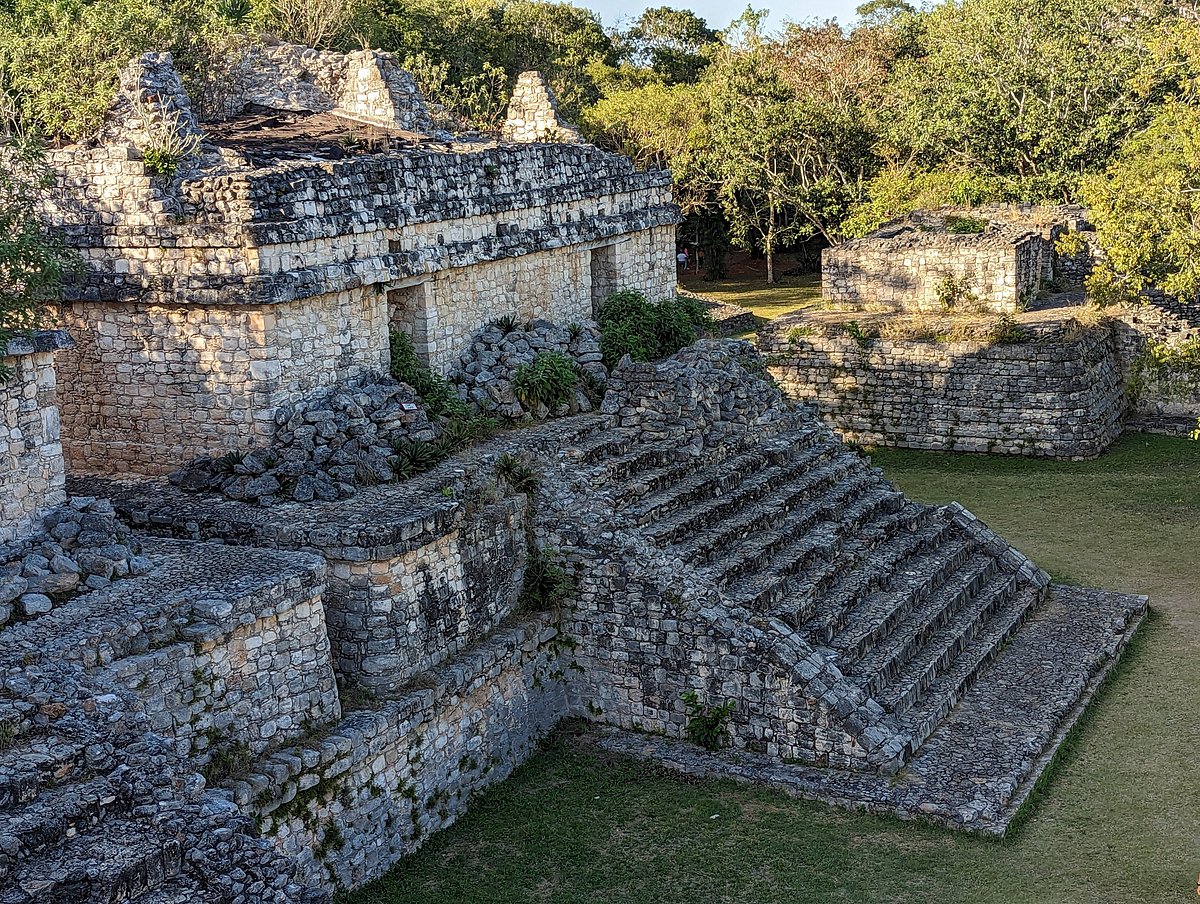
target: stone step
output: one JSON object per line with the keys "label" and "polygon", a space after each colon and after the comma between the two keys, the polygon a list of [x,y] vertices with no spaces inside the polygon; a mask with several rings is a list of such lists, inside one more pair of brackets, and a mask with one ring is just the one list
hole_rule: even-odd
{"label": "stone step", "polygon": [[48,854],[24,862],[16,870],[6,891],[0,892],[0,904],[30,904],[34,902],[71,902],[75,904],[111,904],[138,900],[138,896],[158,887],[180,873],[182,859],[179,841],[156,834],[144,824],[118,819],[109,819],[99,828],[89,833],[71,838]]}
{"label": "stone step", "polygon": [[631,435],[620,431],[610,429],[608,430],[599,430],[582,438],[570,451],[571,457],[585,465],[596,464],[610,458],[614,458],[628,453],[633,446],[635,441]]}
{"label": "stone step", "polygon": [[[659,544],[672,544],[717,525],[737,512],[753,507],[761,501],[768,507],[783,512],[788,508],[788,499],[793,504],[806,495],[841,479],[849,472],[866,467],[856,457],[845,455],[830,460],[830,450],[825,446],[803,452],[783,465],[770,464],[761,452],[748,453],[749,470],[734,467],[705,471],[693,481],[686,481],[660,495],[662,501],[639,523],[650,526],[646,534]],[[743,456],[733,461],[736,466],[743,465]],[[779,497],[779,492],[786,492],[786,500]]]}
{"label": "stone step", "polygon": [[[1018,585],[1015,573],[1001,572],[994,575],[976,595],[928,638],[925,644],[885,681],[880,682],[878,675],[870,675],[868,681],[878,702],[897,715],[902,715],[914,706],[937,678],[947,671],[958,657],[970,648],[984,661],[996,652],[990,649],[986,629],[993,617],[1017,596]],[[1019,617],[1012,627],[1019,626]]]}
{"label": "stone step", "polygon": [[928,684],[917,701],[898,716],[899,727],[911,737],[909,752],[915,752],[965,695],[981,672],[996,658],[1006,644],[1020,629],[1026,618],[1040,603],[1044,594],[1028,584],[1017,588],[1008,601],[998,609],[972,643]]}
{"label": "stone step", "polygon": [[703,469],[717,471],[726,468],[725,462],[747,452],[754,451],[765,453],[771,463],[781,465],[825,436],[823,430],[807,427],[765,440],[753,433],[724,447],[720,456],[696,455],[672,445],[661,444],[636,448],[608,465],[607,478],[622,480],[617,508],[626,508],[654,493],[659,493]]}
{"label": "stone step", "polygon": [[[888,516],[898,505],[899,495],[868,473],[842,481],[821,497],[793,512],[779,527],[756,532],[746,542],[726,546],[726,555],[716,560],[711,569],[714,580],[724,587],[754,571],[759,574],[749,582],[752,593],[765,589],[756,585],[778,585],[804,570],[804,563],[816,547],[804,541],[813,525],[824,523],[834,524],[834,545],[839,548],[844,542],[857,540],[857,532],[879,515]],[[770,607],[786,589],[777,587],[765,594],[742,598],[753,598],[755,607]],[[819,533],[824,542],[829,542],[827,533],[823,531]]]}
{"label": "stone step", "polygon": [[196,881],[184,876],[179,876],[168,881],[156,888],[146,892],[137,897],[132,904],[213,904],[213,896],[211,892],[204,889]]}
{"label": "stone step", "polygon": [[67,839],[87,832],[113,814],[122,814],[128,809],[105,776],[81,782],[47,789],[22,807],[0,814],[0,835],[9,840],[0,854],[0,879],[6,879],[17,866],[36,853],[52,847]]}
{"label": "stone step", "polygon": [[[743,483],[747,474],[761,472],[768,464],[767,456],[762,450],[756,449],[725,460],[718,466],[710,466],[642,499],[623,511],[639,527],[662,521],[673,512],[708,499],[720,496]],[[773,468],[772,473],[779,472],[779,468]]]}
{"label": "stone step", "polygon": [[24,739],[0,755],[0,814],[35,800],[44,789],[80,780],[95,771],[101,771],[116,762],[110,752],[91,745],[92,760],[89,765],[89,746],[86,742],[40,737]]}
{"label": "stone step", "polygon": [[[832,645],[840,652],[852,675],[870,676],[863,690],[872,695],[877,694],[928,641],[938,631],[971,601],[997,571],[995,558],[974,552],[952,572],[943,574],[932,592],[908,595],[901,601],[886,599],[882,610],[876,609],[869,617],[875,623],[865,627],[859,624],[835,637]],[[840,638],[845,647],[837,646]]]}
{"label": "stone step", "polygon": [[[822,500],[839,492],[838,483],[851,469],[849,462],[830,462],[807,471],[780,487],[770,499],[763,503],[755,503],[708,528],[683,533],[678,544],[678,551],[684,560],[696,565],[709,563],[764,530],[779,530],[793,535],[813,521],[812,517],[805,519],[801,508],[813,513],[824,510]],[[814,494],[823,494],[814,500]]]}
{"label": "stone step", "polygon": [[[885,550],[880,549],[880,558],[873,561],[868,557],[863,563],[864,570],[877,565],[889,565],[888,571],[878,573],[873,591],[866,575],[860,580],[839,585],[838,592],[827,592],[816,597],[807,620],[801,624],[801,629],[813,644],[830,645],[837,634],[844,630],[854,613],[858,612],[872,592],[885,598],[875,600],[873,607],[863,612],[867,618],[872,611],[898,609],[932,593],[945,577],[959,567],[971,553],[971,544],[964,538],[947,539],[947,532],[944,528],[933,527],[912,537],[901,538]],[[836,562],[831,571],[836,574]]]}

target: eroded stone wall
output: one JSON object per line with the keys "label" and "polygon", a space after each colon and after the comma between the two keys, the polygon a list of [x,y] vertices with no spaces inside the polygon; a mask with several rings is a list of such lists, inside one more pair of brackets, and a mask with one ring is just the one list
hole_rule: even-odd
{"label": "eroded stone wall", "polygon": [[237,804],[257,817],[265,835],[273,839],[278,849],[298,861],[303,875],[332,887],[354,887],[374,878],[463,813],[472,794],[504,778],[535,751],[537,743],[567,712],[564,684],[564,650],[549,616],[540,616],[499,631],[431,675],[425,684],[370,711],[352,713],[318,740],[283,751],[231,786]]}
{"label": "eroded stone wall", "polygon": [[274,434],[276,410],[299,401],[318,389],[368,372],[385,370],[388,362],[386,304],[378,292],[359,289],[288,304],[269,306],[165,306],[132,302],[101,304],[74,302],[63,305],[60,318],[75,340],[76,348],[58,357],[66,456],[72,470],[164,474],[198,455],[268,444]]}
{"label": "eroded stone wall", "polygon": [[526,512],[523,498],[504,499],[411,543],[369,550],[342,549],[325,552],[331,564],[331,582],[326,596],[327,618],[338,671],[348,680],[376,691],[392,690],[455,655],[490,632],[513,611],[521,591],[527,555],[524,527]]}
{"label": "eroded stone wall", "polygon": [[1131,425],[1137,429],[1174,434],[1187,434],[1195,429],[1200,409],[1200,319],[1193,307],[1160,297],[1120,308],[1113,326],[1121,360],[1122,370],[1129,389]]}
{"label": "eroded stone wall", "polygon": [[[899,227],[822,250],[822,292],[826,303],[901,311],[941,312],[947,308],[946,299],[961,307],[998,313],[1013,312],[1028,304],[1038,291],[1042,277],[1044,239],[1033,233],[954,234],[922,231],[908,227]],[[959,288],[950,287],[947,281],[954,281]]]}
{"label": "eroded stone wall", "polygon": [[1071,459],[1096,457],[1121,433],[1126,396],[1117,347],[1107,324],[1070,337],[1052,327],[1019,343],[999,344],[876,339],[862,346],[855,338],[789,335],[789,323],[782,323],[760,333],[760,346],[770,361],[772,374],[791,397],[815,404],[824,420],[850,442],[943,451],[1009,454]]}
{"label": "eroded stone wall", "polygon": [[60,430],[58,391],[52,345],[34,340],[17,339],[10,343],[0,363],[12,373],[7,380],[0,380],[0,545],[29,535],[45,510],[65,501],[65,477]]}

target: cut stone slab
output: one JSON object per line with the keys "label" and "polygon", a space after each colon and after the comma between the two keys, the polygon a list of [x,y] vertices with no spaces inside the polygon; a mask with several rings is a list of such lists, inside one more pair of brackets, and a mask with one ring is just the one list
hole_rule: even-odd
{"label": "cut stone slab", "polygon": [[1050,598],[1030,617],[995,662],[985,670],[959,703],[896,776],[792,765],[745,751],[710,753],[683,741],[605,728],[588,739],[602,749],[658,763],[677,772],[766,785],[796,797],[911,819],[924,819],[953,828],[1003,836],[1060,745],[1117,662],[1149,611],[1147,597],[1053,584]]}

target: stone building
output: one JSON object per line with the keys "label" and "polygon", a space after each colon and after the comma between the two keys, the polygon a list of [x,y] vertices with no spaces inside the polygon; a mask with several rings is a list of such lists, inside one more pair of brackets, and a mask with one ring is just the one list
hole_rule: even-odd
{"label": "stone building", "polygon": [[997,205],[971,210],[917,211],[901,220],[884,225],[867,236],[825,249],[822,253],[823,298],[828,304],[903,312],[939,313],[954,309],[1008,314],[1028,307],[1043,286],[1062,275],[1078,284],[1083,274],[1075,272],[1074,260],[1064,261],[1065,272],[1056,269],[1055,243],[1064,232],[1088,228],[1081,211],[1075,208]]}
{"label": "stone building", "polygon": [[269,439],[276,410],[321,388],[365,372],[387,370],[389,328],[408,333],[424,360],[445,371],[477,328],[503,314],[568,323],[592,318],[596,304],[617,288],[632,288],[659,299],[674,292],[673,232],[678,218],[666,172],[637,172],[629,161],[578,141],[578,133],[559,120],[550,90],[535,72],[520,77],[503,138],[438,131],[415,85],[390,55],[368,50],[343,56],[284,45],[252,53],[220,104],[221,119],[201,125],[168,54],[147,54],[124,69],[105,132],[95,141],[51,153],[63,178],[48,211],[88,266],[66,290],[61,319],[77,346],[60,358],[61,408],[68,460],[75,469],[161,473],[196,454],[236,449]]}

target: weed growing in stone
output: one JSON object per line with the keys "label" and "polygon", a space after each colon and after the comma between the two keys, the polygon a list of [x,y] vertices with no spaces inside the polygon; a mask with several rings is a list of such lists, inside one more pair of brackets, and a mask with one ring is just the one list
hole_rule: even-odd
{"label": "weed growing in stone", "polygon": [[562,603],[576,592],[577,587],[575,581],[561,566],[554,562],[547,551],[534,548],[531,552],[526,565],[523,588],[518,603],[519,608],[525,611],[556,611]]}
{"label": "weed growing in stone", "polygon": [[411,386],[421,398],[431,415],[463,416],[467,414],[466,405],[458,396],[449,381],[429,368],[418,356],[411,339],[407,334],[394,330],[390,332],[391,373],[394,378]]}
{"label": "weed growing in stone", "polygon": [[701,702],[696,691],[690,690],[682,695],[686,716],[685,734],[690,741],[709,750],[717,750],[724,744],[727,735],[729,720],[736,705],[732,699],[716,705]]}
{"label": "weed growing in stone", "polygon": [[843,324],[843,328],[847,335],[854,339],[861,348],[865,349],[869,348],[873,341],[878,337],[876,332],[869,327],[865,327],[856,320],[851,320]]}
{"label": "weed growing in stone", "polygon": [[559,352],[549,351],[539,353],[530,364],[522,364],[515,371],[512,382],[513,388],[521,402],[532,409],[542,405],[551,410],[567,403],[578,380],[579,368],[571,358]]}
{"label": "weed growing in stone", "polygon": [[511,453],[504,453],[496,460],[495,471],[497,477],[505,481],[515,493],[528,494],[533,493],[538,487],[540,479],[536,470]]}

